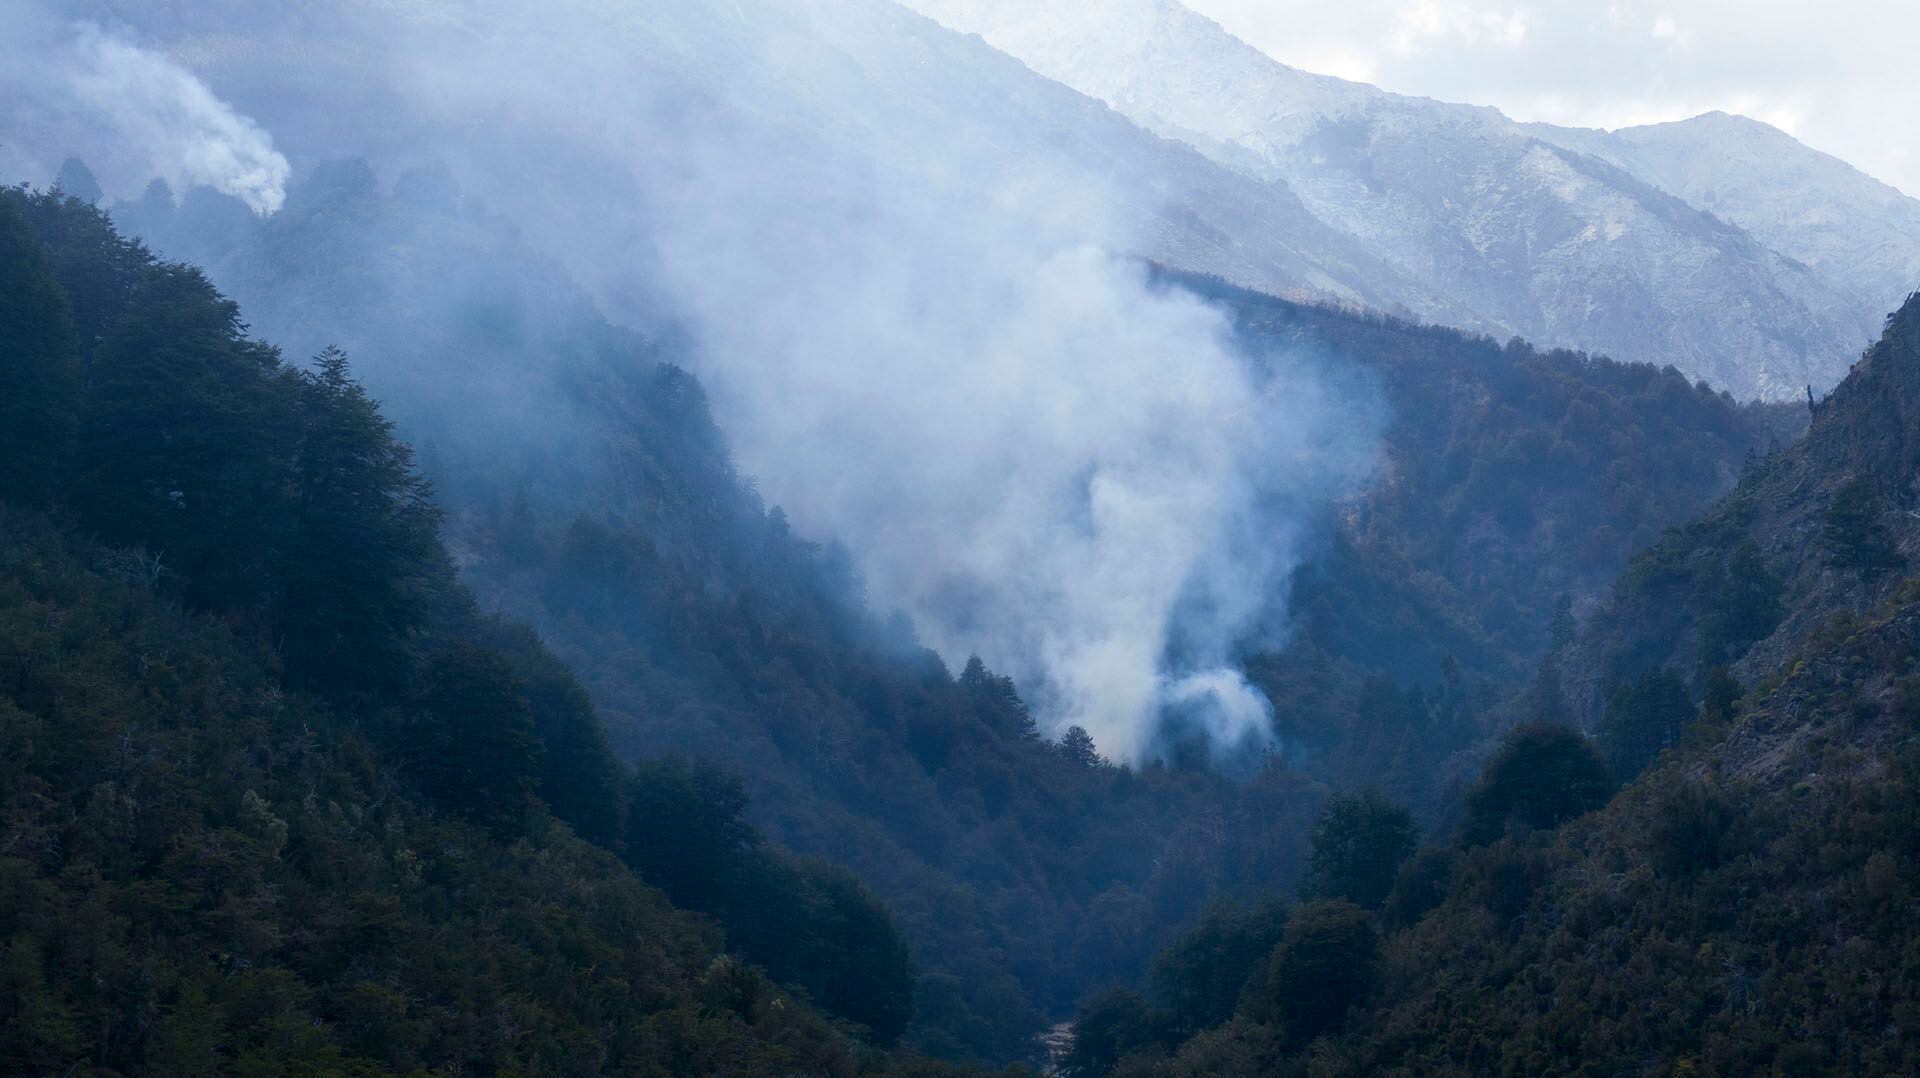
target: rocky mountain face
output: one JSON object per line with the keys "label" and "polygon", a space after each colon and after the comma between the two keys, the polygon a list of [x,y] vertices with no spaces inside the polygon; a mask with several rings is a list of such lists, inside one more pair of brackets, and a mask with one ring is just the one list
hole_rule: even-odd
{"label": "rocky mountain face", "polygon": [[1920,493],[1914,482],[1920,455],[1920,294],[1887,320],[1885,333],[1834,392],[1814,406],[1812,428],[1795,446],[1753,461],[1738,489],[1710,514],[1665,538],[1637,559],[1564,661],[1566,690],[1575,718],[1590,725],[1598,720],[1609,686],[1662,664],[1700,680],[1711,666],[1727,664],[1742,684],[1753,685],[1790,673],[1794,658],[1821,636],[1852,633],[1851,625],[1900,591],[1911,559],[1920,555]]}
{"label": "rocky mountain face", "polygon": [[[1078,1043],[1117,1044],[1115,1073],[1166,1076],[1301,1074],[1671,1073],[1910,1074],[1920,1065],[1913,939],[1920,933],[1917,795],[1920,790],[1920,584],[1908,572],[1920,532],[1913,522],[1916,409],[1920,407],[1920,296],[1912,297],[1837,391],[1817,405],[1807,437],[1750,464],[1741,487],[1715,510],[1636,560],[1608,609],[1576,630],[1526,698],[1546,698],[1564,667],[1581,722],[1601,708],[1593,684],[1637,680],[1608,700],[1591,742],[1537,710],[1507,736],[1466,799],[1466,826],[1434,828],[1354,945],[1335,941],[1334,918],[1365,916],[1349,903],[1299,905],[1266,965],[1247,976],[1232,1017],[1211,1028],[1139,1037],[1110,996],[1085,1005]],[[1309,960],[1356,970],[1348,1008],[1327,1027],[1297,1024],[1334,977],[1288,975]],[[1692,695],[1656,668],[1663,666],[1705,681]],[[1271,940],[1241,946],[1258,956]]]}
{"label": "rocky mountain face", "polygon": [[1769,247],[1807,265],[1873,310],[1892,311],[1920,281],[1920,202],[1775,128],[1745,117],[1713,112],[1683,121],[1600,132],[1532,124],[1525,129],[1541,139],[1607,160],[1645,181],[1744,230]]}
{"label": "rocky mountain face", "polygon": [[[1088,93],[1163,136],[1183,141],[1244,174],[1285,182],[1317,217],[1359,239],[1409,279],[1446,292],[1501,329],[1540,341],[1672,364],[1739,395],[1781,399],[1836,382],[1906,285],[1890,285],[1920,258],[1920,235],[1904,224],[1920,205],[1760,124],[1707,121],[1607,135],[1516,123],[1494,110],[1409,97],[1295,70],[1274,61],[1173,0],[1126,0],[1102,6],[1096,19],[1074,6],[1037,7],[1006,0],[905,0],[912,6],[1021,58],[1037,71]],[[1738,127],[1742,153],[1724,153],[1727,126]]]}
{"label": "rocky mountain face", "polygon": [[[1911,808],[1920,776],[1912,744],[1917,705],[1913,658],[1920,643],[1920,605],[1911,586],[1865,616],[1807,646],[1783,673],[1756,686],[1725,714],[1702,713],[1683,742],[1603,808],[1554,833],[1522,836],[1458,856],[1445,901],[1383,949],[1383,1003],[1349,1029],[1350,1053],[1330,1073],[1461,1074],[1564,1066],[1567,1059],[1607,1070],[1655,1069],[1670,1073],[1911,1073],[1920,1058],[1907,1016],[1915,1005],[1912,971],[1916,878],[1908,851],[1918,836]],[[1205,1058],[1172,1074],[1274,1073]]]}

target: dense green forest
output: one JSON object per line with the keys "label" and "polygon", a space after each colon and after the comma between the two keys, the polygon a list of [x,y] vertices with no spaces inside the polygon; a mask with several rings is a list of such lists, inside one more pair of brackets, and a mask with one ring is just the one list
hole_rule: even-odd
{"label": "dense green forest", "polygon": [[1179,275],[1169,279],[1227,305],[1244,348],[1255,357],[1307,350],[1339,358],[1377,381],[1391,410],[1382,476],[1334,513],[1325,550],[1296,574],[1291,602],[1298,633],[1285,650],[1250,657],[1249,672],[1275,703],[1280,730],[1316,774],[1337,789],[1379,788],[1434,825],[1457,809],[1490,736],[1509,721],[1487,715],[1535,677],[1539,662],[1565,646],[1576,624],[1602,606],[1631,556],[1726,493],[1766,454],[1794,440],[1806,425],[1805,408],[1742,404],[1665,368],[1490,340],[1374,315],[1297,304]]}
{"label": "dense green forest", "polygon": [[1490,341],[1373,316],[1301,306],[1199,280],[1167,278],[1224,305],[1250,355],[1310,347],[1339,362],[1386,400],[1390,414],[1383,479],[1317,523],[1322,541],[1290,587],[1292,636],[1284,649],[1244,657],[1275,705],[1284,752],[1229,782],[1168,744],[1165,761],[1136,769],[1108,766],[1080,740],[1042,738],[1012,685],[976,664],[945,664],[867,606],[845,555],[795,534],[734,469],[673,326],[644,312],[619,312],[638,331],[616,327],[534,246],[432,167],[404,173],[385,188],[363,162],[316,168],[269,219],[204,189],[116,206],[115,219],[170,254],[203,263],[275,337],[311,351],[340,342],[422,452],[421,468],[435,480],[453,560],[484,608],[527,621],[583,681],[624,760],[677,756],[743,775],[744,817],[778,843],[850,869],[894,910],[919,972],[910,1043],[945,1056],[1002,1061],[1030,1055],[1033,1034],[1096,985],[1141,985],[1156,951],[1219,897],[1290,893],[1309,870],[1308,834],[1329,791],[1377,787],[1430,829],[1448,822],[1465,796],[1503,700],[1530,681],[1564,621],[1589,615],[1630,553],[1733,487],[1748,460],[1795,436],[1805,410],[1741,406],[1668,370]]}
{"label": "dense green forest", "polygon": [[[1561,641],[1550,667],[1600,671],[1605,691],[1574,695],[1597,739],[1563,722],[1527,721],[1507,732],[1464,800],[1461,823],[1416,850],[1405,814],[1374,798],[1331,801],[1313,835],[1314,875],[1296,905],[1219,906],[1158,957],[1149,991],[1096,994],[1081,1005],[1069,1075],[1373,1074],[1908,1074],[1920,1066],[1920,904],[1920,587],[1902,571],[1916,545],[1913,430],[1920,429],[1920,295],[1914,296],[1840,387],[1817,406],[1807,438],[1754,464],[1723,503],[1638,556],[1585,627]],[[1541,704],[1538,691],[1517,696],[1503,713],[1522,719]]]}
{"label": "dense green forest", "polygon": [[[249,313],[317,358],[289,366],[198,270],[159,260],[81,199],[7,192],[9,392],[5,427],[9,635],[9,877],[10,1059],[150,1070],[179,1050],[230,1064],[310,1051],[316,1068],[414,1069],[471,1060],[526,1069],[855,1073],[932,1067],[887,1045],[973,1062],[1033,1059],[1035,1031],[1078,1007],[1068,1073],[1487,1072],[1591,1059],[1597,1072],[1904,1067],[1900,1035],[1860,1039],[1870,1020],[1902,1029],[1906,869],[1906,812],[1911,440],[1919,312],[1910,307],[1798,438],[1808,410],[1742,406],[1672,372],[1275,300],[1199,279],[1164,278],[1223,304],[1250,356],[1314,348],[1371,381],[1391,410],[1381,478],[1320,521],[1321,546],[1292,581],[1290,640],[1243,658],[1274,704],[1283,751],[1230,778],[1168,750],[1147,766],[1115,767],[1082,737],[1044,738],[1013,684],[974,661],[956,671],[867,606],[846,555],[798,536],[735,469],[672,329],[620,330],[500,222],[424,170],[383,191],[361,163],[320,169],[269,219],[202,191],[119,207],[114,218],[237,283]],[[65,913],[83,894],[104,905],[79,935]]]}
{"label": "dense green forest", "polygon": [[666,757],[632,768],[616,759],[585,690],[531,631],[482,612],[456,576],[430,486],[337,349],[296,367],[246,331],[237,308],[192,267],[160,261],[81,199],[20,189],[0,195],[0,761],[0,1069],[10,1073],[940,1073],[939,1066],[888,1053],[914,1011],[913,963],[888,911],[845,870],[785,853],[746,821],[740,779]]}
{"label": "dense green forest", "polygon": [[[1391,92],[1263,55],[1258,12],[1215,26],[1198,0],[1069,0],[1063,13],[1008,0],[282,0],[0,0],[0,769],[0,1075],[861,1078],[1464,1078],[1920,1075],[1920,291],[1878,321],[1920,259],[1920,204],[1866,173],[1900,166],[1897,123],[1860,168],[1739,115],[1589,132]],[[1547,80],[1577,4],[1485,15],[1460,3],[1395,11],[1363,53],[1396,79]],[[1630,52],[1606,81],[1642,106],[1724,80],[1713,55],[1785,56],[1757,25],[1708,41],[1702,12],[1612,17],[1574,53]],[[1807,88],[1871,70],[1794,71],[1804,126],[1844,136]],[[1637,356],[1553,347],[1636,339]]]}

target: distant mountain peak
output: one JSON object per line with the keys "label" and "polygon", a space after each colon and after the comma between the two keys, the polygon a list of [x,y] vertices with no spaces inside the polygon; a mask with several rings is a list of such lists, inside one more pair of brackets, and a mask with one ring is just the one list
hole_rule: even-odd
{"label": "distant mountain peak", "polygon": [[1305,72],[1274,60],[1175,0],[1114,0],[1093,12],[1077,5],[1033,5],[1020,0],[901,0],[909,6],[1014,55],[1040,73],[1091,95],[1164,137],[1186,142],[1223,165],[1287,186],[1327,225],[1358,237],[1399,273],[1492,321],[1498,330],[1631,359],[1665,362],[1743,396],[1792,398],[1808,384],[1832,386],[1876,330],[1885,306],[1920,282],[1920,205],[1761,122],[1725,113],[1609,133],[1515,122],[1495,109],[1388,93],[1373,86]]}

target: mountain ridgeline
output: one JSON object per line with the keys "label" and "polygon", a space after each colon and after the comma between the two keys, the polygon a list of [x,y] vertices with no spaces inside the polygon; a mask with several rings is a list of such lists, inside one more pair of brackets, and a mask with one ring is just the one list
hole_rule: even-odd
{"label": "mountain ridgeline", "polygon": [[[1808,383],[1823,391],[1837,382],[1877,328],[1877,320],[1920,279],[1920,202],[1760,122],[1715,113],[1676,123],[1607,131],[1518,123],[1492,108],[1406,95],[1285,66],[1178,0],[1109,0],[1097,8],[1057,4],[1041,12],[1020,0],[906,0],[908,5],[956,30],[975,33],[1044,74],[1101,101],[1165,138],[1189,145],[1222,168],[1277,185],[1315,217],[1354,239],[1409,283],[1446,297],[1454,309],[1435,312],[1407,303],[1427,317],[1552,344],[1669,364],[1745,398],[1798,399]],[[1258,286],[1260,282],[1201,264],[1184,264]]]}
{"label": "mountain ridgeline", "polygon": [[[1612,132],[1518,123],[1490,108],[1407,96],[1284,66],[1176,0],[1119,0],[1038,10],[1013,0],[819,0],[800,9],[783,0],[689,3],[637,13],[620,5],[463,0],[431,5],[375,0],[347,7],[140,0],[34,0],[64,25],[91,20],[180,59],[304,163],[357,153],[394,172],[440,156],[496,206],[551,239],[597,296],[630,284],[650,232],[691,207],[733,211],[757,230],[782,226],[768,206],[797,204],[854,232],[897,182],[939,213],[963,212],[985,196],[1036,233],[1082,228],[1089,243],[1279,294],[1394,311],[1487,333],[1673,366],[1741,396],[1785,400],[1834,385],[1920,270],[1920,203],[1760,122],[1720,115]],[[725,205],[739,165],[765,177],[765,198]],[[677,201],[653,199],[691,176],[706,189]],[[80,142],[41,146],[45,175]]]}

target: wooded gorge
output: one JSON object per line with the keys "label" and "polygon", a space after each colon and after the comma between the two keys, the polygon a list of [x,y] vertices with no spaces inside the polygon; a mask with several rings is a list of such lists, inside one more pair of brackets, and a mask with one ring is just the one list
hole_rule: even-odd
{"label": "wooded gorge", "polygon": [[[1395,1020],[1382,988],[1406,947],[1486,901],[1516,918],[1554,872],[1553,832],[1692,732],[1701,693],[1721,725],[1744,713],[1727,665],[1786,616],[1766,555],[1733,541],[1711,577],[1681,590],[1697,642],[1610,648],[1602,677],[1589,657],[1617,618],[1647,633],[1663,622],[1622,613],[1691,527],[1629,556],[1730,489],[1733,506],[1800,457],[1792,408],[1739,405],[1672,372],[1291,303],[1176,274],[1161,281],[1222,303],[1247,354],[1312,347],[1342,357],[1380,390],[1392,410],[1380,478],[1321,522],[1318,552],[1294,577],[1287,642],[1245,658],[1274,708],[1281,751],[1221,772],[1168,729],[1160,756],[1140,767],[1109,764],[1082,735],[1045,739],[1013,684],[974,661],[955,674],[903,626],[869,613],[844,554],[803,541],[734,469],[696,379],[670,362],[674,338],[614,330],[553,266],[498,256],[512,235],[469,200],[459,213],[377,192],[362,164],[324,169],[273,218],[226,215],[211,192],[116,210],[166,249],[193,250],[292,339],[339,334],[352,349],[287,366],[195,269],[158,261],[80,199],[19,189],[9,193],[14,340],[33,421],[7,449],[22,559],[55,557],[85,601],[22,584],[21,626],[68,602],[175,619],[233,659],[194,659],[191,698],[217,702],[152,732],[204,746],[200,726],[225,722],[238,772],[199,775],[187,813],[136,854],[119,847],[122,923],[199,947],[215,910],[250,896],[261,936],[206,944],[294,979],[271,1016],[311,1023],[313,1052],[395,1069],[553,1050],[550,1028],[519,1021],[493,1040],[461,1041],[444,1026],[480,1004],[388,966],[312,967],[282,893],[348,912],[377,899],[401,922],[421,915],[409,828],[439,829],[584,887],[629,887],[650,933],[683,932],[687,954],[738,956],[697,976],[648,965],[649,1002],[604,1002],[639,1031],[540,1065],[590,1072],[645,1058],[670,1073],[709,1073],[714,1051],[814,1071],[915,1066],[864,1043],[986,1064],[1033,1058],[1036,1031],[1080,1006],[1072,1069],[1279,1067],[1317,1038],[1381,1067],[1386,1046],[1351,1031]],[[134,842],[90,835],[108,760],[77,747],[147,735],[135,703],[70,728],[39,654],[50,628],[15,647],[17,742],[61,746],[17,755],[9,802],[53,847],[17,867],[18,886],[54,903],[74,842]],[[321,826],[317,812],[349,818],[397,861],[346,892],[277,845],[251,853],[252,890],[182,878],[187,912],[167,929],[139,890],[191,836]],[[13,1057],[42,1061],[107,1050],[80,1031],[109,1004],[76,992],[49,914],[16,927],[17,992],[42,1014]],[[209,981],[219,965],[176,968],[110,1006],[171,1015],[188,998],[220,1024],[203,1050],[231,1060],[268,1033]],[[447,421],[463,404],[431,391],[454,355],[466,385],[511,382],[559,423],[484,431]],[[1867,580],[1890,581],[1885,513],[1856,491],[1839,500],[1819,539]],[[521,961],[462,976],[499,996],[539,962],[554,962],[546,1022],[580,1022],[581,954],[552,937]],[[364,1051],[347,998],[373,984],[412,1032],[403,1056]],[[356,758],[352,788],[319,800],[276,766],[333,767]],[[1683,850],[1730,810],[1694,790],[1671,825]],[[422,445],[429,486],[357,378],[364,370]],[[120,700],[153,690],[138,666],[73,677]],[[1358,979],[1305,1017],[1287,984],[1323,986],[1333,970]],[[466,853],[439,868],[451,912],[475,894]],[[652,1026],[684,1004],[704,1016],[669,1052]],[[159,1041],[123,1033],[105,1065],[140,1068]],[[288,696],[264,713],[218,687],[233,677]],[[215,758],[168,743],[148,753],[171,773]],[[427,265],[466,266],[468,290],[426,286]],[[1603,735],[1595,746],[1544,722],[1578,719]],[[738,995],[725,1019],[708,1002],[721,975]],[[624,948],[616,927],[588,928],[593,947]],[[536,931],[531,909],[491,932]]]}
{"label": "wooded gorge", "polygon": [[1182,1076],[1915,1074],[1920,1060],[1920,292],[1920,203],[1866,171],[1914,168],[1896,130],[1906,10],[1820,20],[1686,3],[1580,12],[1500,0],[1312,8],[1212,0],[705,0],[660,4],[579,0],[19,0],[0,4],[0,936],[0,1075]]}
{"label": "wooded gorge", "polygon": [[[647,340],[612,329],[554,267],[514,251],[512,231],[469,196],[413,197],[428,177],[405,177],[383,196],[363,163],[319,169],[274,217],[256,222],[210,192],[116,210],[155,242],[201,259],[248,292],[247,309],[288,339],[347,341],[367,376],[420,431],[465,578],[485,602],[527,620],[584,680],[622,757],[672,753],[719,762],[748,776],[746,813],[780,843],[852,868],[900,917],[922,969],[914,1042],[946,1055],[1019,1059],[1046,1018],[1070,1009],[1089,984],[1136,983],[1158,945],[1220,893],[1290,893],[1305,869],[1306,835],[1328,789],[1381,788],[1435,826],[1470,785],[1494,704],[1533,675],[1560,599],[1592,603],[1631,548],[1730,486],[1749,457],[1794,434],[1792,409],[1737,405],[1672,373],[1293,304],[1189,278],[1165,280],[1227,303],[1248,353],[1323,349],[1379,383],[1391,410],[1385,479],[1324,521],[1321,552],[1295,577],[1291,642],[1247,663],[1275,703],[1283,753],[1230,781],[1170,740],[1166,763],[1119,770],[1040,740],[1013,687],[977,665],[955,673],[865,609],[843,554],[809,547],[737,477],[695,379],[670,364],[671,333]],[[439,396],[445,379],[463,386],[509,383],[537,418],[476,425],[446,421],[440,408],[493,417],[492,405]]]}

